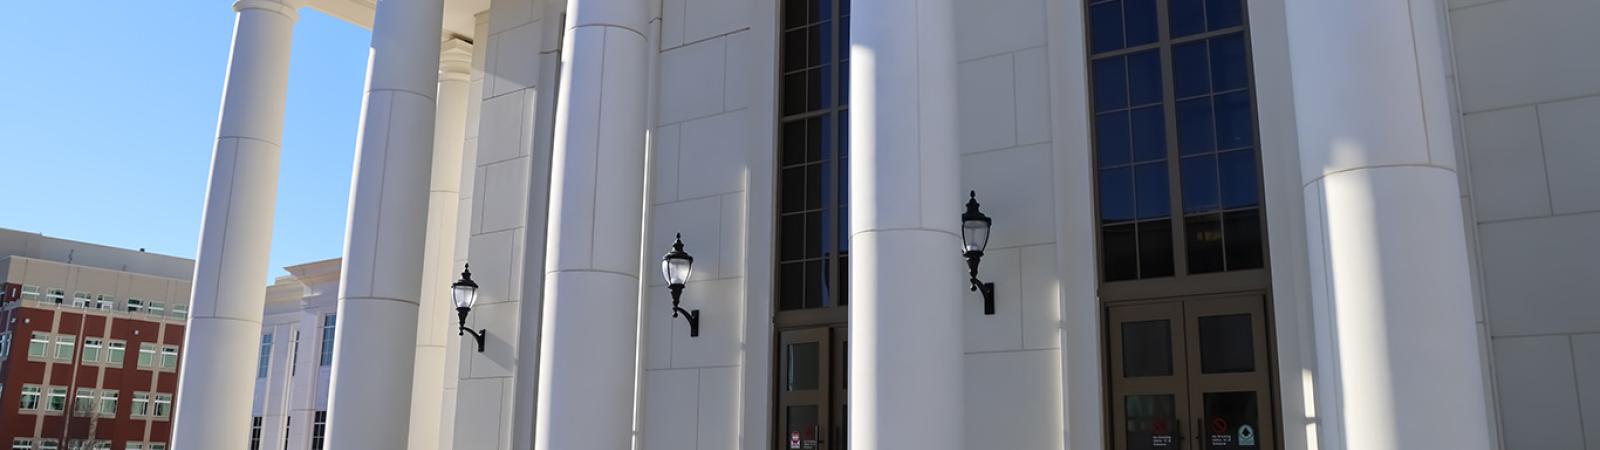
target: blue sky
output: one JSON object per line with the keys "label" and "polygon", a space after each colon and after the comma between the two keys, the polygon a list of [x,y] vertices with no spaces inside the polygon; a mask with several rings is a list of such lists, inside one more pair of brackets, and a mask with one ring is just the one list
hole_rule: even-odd
{"label": "blue sky", "polygon": [[[8,42],[5,67],[0,73],[0,178],[8,186],[0,207],[0,226],[59,237],[194,258],[235,14],[228,0],[153,5],[147,2],[69,0],[49,2],[11,2],[0,16],[0,42]],[[282,274],[282,266],[341,256],[349,186],[370,35],[367,30],[305,8],[296,27],[293,45],[277,213],[272,246],[271,277]]]}

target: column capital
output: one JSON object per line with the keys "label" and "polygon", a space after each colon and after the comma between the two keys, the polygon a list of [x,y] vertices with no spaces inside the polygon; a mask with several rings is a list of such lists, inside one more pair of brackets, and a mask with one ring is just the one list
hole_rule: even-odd
{"label": "column capital", "polygon": [[473,52],[473,43],[458,36],[448,36],[441,43],[439,76],[441,81],[470,81]]}
{"label": "column capital", "polygon": [[281,14],[292,20],[297,20],[298,16],[297,10],[299,6],[293,2],[284,0],[238,0],[233,4],[233,9],[237,12],[242,12],[252,9],[257,9],[264,10]]}

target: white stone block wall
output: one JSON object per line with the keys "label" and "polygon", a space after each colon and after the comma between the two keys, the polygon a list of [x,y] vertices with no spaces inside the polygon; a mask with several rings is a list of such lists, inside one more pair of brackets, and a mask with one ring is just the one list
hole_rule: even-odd
{"label": "white stone block wall", "polygon": [[1507,449],[1563,449],[1600,448],[1600,292],[1593,280],[1600,279],[1600,240],[1594,236],[1600,228],[1600,57],[1596,57],[1595,44],[1600,42],[1600,2],[1585,0],[1447,0],[1453,75],[1461,133],[1463,191],[1478,268],[1481,330],[1490,359],[1501,444]]}
{"label": "white stone block wall", "polygon": [[[747,301],[769,301],[765,295],[746,295],[745,229],[747,222],[747,188],[751,171],[772,169],[752,167],[748,162],[753,147],[772,148],[753,139],[754,130],[776,124],[769,110],[757,114],[747,101],[753,74],[749,69],[753,0],[662,0],[661,5],[655,87],[656,120],[652,129],[650,216],[645,243],[645,312],[642,335],[644,374],[642,382],[640,450],[738,449],[741,432],[751,429],[740,417],[744,396],[768,394],[744,390],[740,381],[747,345],[753,345],[745,328]],[[670,296],[660,274],[658,258],[668,250],[676,233],[682,233],[687,251],[696,257],[693,277],[683,294],[683,307],[701,312],[700,337],[690,338],[686,320],[672,317]]]}
{"label": "white stone block wall", "polygon": [[470,227],[465,256],[472,264],[474,279],[480,284],[479,301],[467,323],[472,329],[487,329],[485,352],[479,353],[469,346],[455,348],[459,366],[453,401],[457,405],[452,430],[453,448],[511,449],[514,429],[513,418],[521,322],[525,282],[539,283],[539,279],[524,277],[524,248],[530,233],[543,234],[544,222],[528,223],[530,186],[536,186],[541,205],[548,172],[548,153],[536,154],[535,119],[540,83],[538,49],[542,49],[544,30],[552,21],[544,20],[541,0],[493,0],[487,16],[488,23],[474,41],[483,50],[481,80],[473,80],[482,94],[476,117],[475,150],[463,163],[472,168],[470,196]]}
{"label": "white stone block wall", "polygon": [[[996,315],[984,315],[981,296],[968,291],[965,304],[966,408],[965,448],[1064,449],[1061,360],[1061,305],[1056,265],[1057,211],[1040,205],[1057,205],[1051,105],[1050,61],[1045,0],[996,0],[984,2],[955,1],[961,192],[975,190],[984,212],[995,220],[980,271],[981,279],[996,283]],[[950,258],[959,258],[959,249],[950,249]]]}

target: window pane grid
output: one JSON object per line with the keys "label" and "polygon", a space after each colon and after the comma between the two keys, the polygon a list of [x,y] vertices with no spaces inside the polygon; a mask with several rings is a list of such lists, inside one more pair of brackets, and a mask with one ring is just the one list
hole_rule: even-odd
{"label": "window pane grid", "polygon": [[[1136,39],[1135,21],[1143,21],[1142,0],[1095,0],[1088,3],[1091,97],[1103,274],[1105,281],[1133,280],[1158,276],[1259,268],[1263,260],[1258,165],[1255,137],[1255,120],[1242,1],[1238,0],[1164,0],[1148,2],[1166,10],[1156,40]],[[1174,271],[1164,265],[1181,256],[1189,266]]]}
{"label": "window pane grid", "polygon": [[779,311],[843,305],[840,268],[844,254],[843,199],[848,170],[844,163],[846,150],[845,127],[848,94],[849,0],[783,0],[780,43],[780,106],[777,198],[778,202],[776,285]]}

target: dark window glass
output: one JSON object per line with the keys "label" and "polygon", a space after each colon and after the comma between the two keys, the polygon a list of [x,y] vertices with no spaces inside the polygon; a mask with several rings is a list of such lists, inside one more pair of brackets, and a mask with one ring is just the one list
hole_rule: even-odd
{"label": "dark window glass", "polygon": [[1236,373],[1255,371],[1253,332],[1251,314],[1234,314],[1234,315],[1206,316],[1198,318],[1201,369],[1203,374]]}
{"label": "dark window glass", "polygon": [[1191,213],[1213,211],[1219,208],[1217,171],[1216,158],[1210,154],[1183,158],[1181,165],[1180,176],[1182,189],[1183,209],[1185,213]]}
{"label": "dark window glass", "polygon": [[[1114,281],[1260,268],[1264,265],[1259,169],[1244,7],[1242,0],[1092,0],[1087,8],[1092,54],[1116,53],[1091,57],[1093,124],[1104,280]],[[1168,35],[1151,38],[1147,27],[1165,14]],[[1175,273],[1177,257],[1187,262],[1186,273]],[[1140,45],[1138,52],[1115,52]],[[1181,205],[1181,214],[1173,214],[1173,204]],[[1180,246],[1186,254],[1175,254]]]}
{"label": "dark window glass", "polygon": [[1102,222],[1110,223],[1128,221],[1134,219],[1133,177],[1131,168],[1122,168],[1100,170],[1100,211]]}
{"label": "dark window glass", "polygon": [[1138,223],[1139,267],[1139,278],[1149,278],[1164,277],[1173,275],[1174,269],[1171,222],[1166,220],[1158,220]]}
{"label": "dark window glass", "polygon": [[813,404],[803,406],[791,406],[787,408],[788,419],[786,424],[787,432],[784,436],[798,437],[798,439],[791,439],[791,441],[800,441],[795,445],[787,447],[798,450],[814,450],[819,448],[819,441],[822,434],[818,414],[819,408]]}
{"label": "dark window glass", "polygon": [[776,302],[780,311],[839,305],[845,290],[835,288],[844,275],[833,269],[846,252],[848,221],[842,214],[848,191],[848,166],[844,164],[848,142],[846,107],[848,92],[848,3],[837,0],[782,0],[780,23],[785,27],[781,36],[781,103],[778,190]]}
{"label": "dark window glass", "polygon": [[1170,320],[1153,320],[1151,321],[1125,322],[1121,324],[1123,371],[1124,378],[1162,376],[1169,376],[1173,374],[1171,327]]}
{"label": "dark window glass", "polygon": [[1211,97],[1202,97],[1178,102],[1176,107],[1180,154],[1187,155],[1208,152],[1214,150],[1214,142],[1212,108]]}
{"label": "dark window glass", "polygon": [[1131,110],[1132,140],[1133,157],[1135,162],[1143,162],[1164,159],[1166,155],[1166,135],[1165,121],[1162,108],[1158,106]]}
{"label": "dark window glass", "polygon": [[1100,167],[1105,167],[1130,163],[1130,143],[1128,113],[1120,111],[1098,115],[1096,122],[1096,141],[1097,153]]}
{"label": "dark window glass", "polygon": [[1137,165],[1134,172],[1137,218],[1141,220],[1168,216],[1170,212],[1167,168],[1164,162]]}
{"label": "dark window glass", "polygon": [[1122,10],[1120,1],[1114,0],[1090,6],[1090,12],[1091,46],[1092,52],[1097,53],[1123,48]]}
{"label": "dark window glass", "polygon": [[1157,2],[1153,0],[1125,0],[1124,11],[1124,17],[1126,24],[1126,46],[1133,47],[1158,41],[1157,16]]}
{"label": "dark window glass", "polygon": [[1093,63],[1094,83],[1094,96],[1095,110],[1100,112],[1123,108],[1127,107],[1127,88],[1125,64],[1123,58],[1115,57],[1096,61]]}
{"label": "dark window glass", "polygon": [[1240,270],[1260,268],[1264,266],[1264,261],[1260,220],[1260,213],[1258,209],[1252,209],[1226,213],[1224,226],[1226,230],[1227,252],[1227,260],[1228,270]]}
{"label": "dark window glass", "polygon": [[1204,393],[1204,415],[1208,420],[1203,440],[1205,450],[1218,449],[1258,449],[1264,446],[1259,435],[1260,429],[1257,395],[1252,391],[1226,392]]}
{"label": "dark window glass", "polygon": [[1248,92],[1240,91],[1231,93],[1215,96],[1215,112],[1216,116],[1217,142],[1219,149],[1233,149],[1253,145],[1253,123],[1250,112],[1250,101]]}
{"label": "dark window glass", "polygon": [[1207,58],[1207,45],[1205,41],[1197,41],[1173,46],[1174,86],[1174,94],[1179,98],[1185,98],[1208,93],[1210,89],[1210,71]]}
{"label": "dark window glass", "polygon": [[1160,103],[1162,99],[1162,68],[1159,50],[1151,50],[1143,52],[1132,54],[1127,57],[1127,68],[1129,80],[1129,87],[1130,105],[1137,106]]}
{"label": "dark window glass", "polygon": [[1217,213],[1197,216],[1188,217],[1185,222],[1185,227],[1188,269],[1190,273],[1205,273],[1218,272],[1224,269],[1223,241],[1222,224]]}
{"label": "dark window glass", "polygon": [[1257,181],[1258,176],[1255,164],[1256,157],[1254,150],[1247,149],[1220,153],[1218,159],[1221,187],[1222,207],[1229,209],[1256,206],[1258,194]]}
{"label": "dark window glass", "polygon": [[1211,66],[1214,92],[1220,92],[1247,87],[1247,78],[1248,65],[1242,32],[1211,39]]}
{"label": "dark window glass", "polygon": [[1218,30],[1241,25],[1243,21],[1243,14],[1241,0],[1206,0],[1206,11],[1208,30]]}
{"label": "dark window glass", "polygon": [[1205,16],[1203,0],[1169,0],[1168,7],[1170,34],[1175,38],[1195,34],[1205,31]]}
{"label": "dark window glass", "polygon": [[1138,278],[1137,244],[1133,224],[1105,226],[1102,230],[1101,246],[1104,259],[1104,276],[1107,281],[1114,281],[1129,280]]}
{"label": "dark window glass", "polygon": [[1125,417],[1125,441],[1129,450],[1167,450],[1177,448],[1182,448],[1181,435],[1182,424],[1178,422],[1174,397],[1170,394],[1129,395],[1124,399]]}
{"label": "dark window glass", "polygon": [[819,343],[811,343],[789,344],[787,365],[788,369],[786,391],[793,391],[818,390],[820,376]]}

